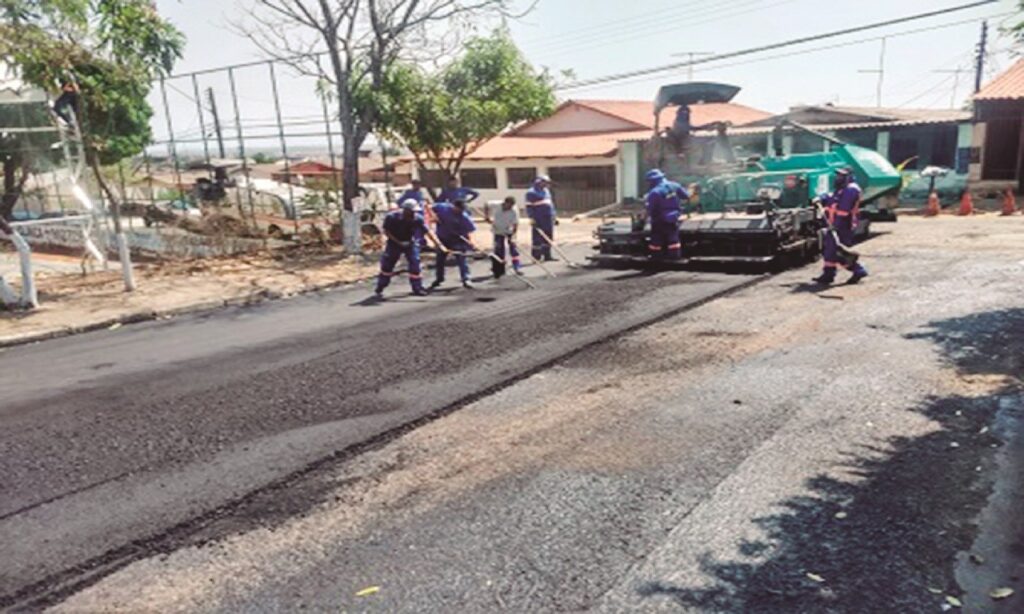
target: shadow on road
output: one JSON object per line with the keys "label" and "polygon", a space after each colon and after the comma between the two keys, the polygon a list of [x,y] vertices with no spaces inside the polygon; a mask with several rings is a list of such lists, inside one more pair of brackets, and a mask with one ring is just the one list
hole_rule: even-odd
{"label": "shadow on road", "polygon": [[690,587],[652,581],[638,589],[642,596],[668,596],[682,607],[722,611],[765,612],[825,612],[938,611],[947,595],[960,595],[953,573],[955,554],[970,547],[977,531],[972,521],[984,506],[992,487],[990,472],[976,469],[991,467],[998,439],[987,431],[999,407],[1000,398],[1019,391],[1024,375],[1024,309],[1011,309],[934,322],[907,338],[932,340],[942,352],[945,361],[963,375],[980,375],[1006,379],[999,390],[987,395],[934,398],[913,409],[938,423],[939,430],[917,438],[893,437],[882,448],[853,450],[844,466],[859,478],[855,484],[821,474],[806,483],[812,494],[782,501],[783,513],[754,519],[765,540],[738,544],[735,560],[717,560],[705,554],[700,568],[712,580],[709,586]]}

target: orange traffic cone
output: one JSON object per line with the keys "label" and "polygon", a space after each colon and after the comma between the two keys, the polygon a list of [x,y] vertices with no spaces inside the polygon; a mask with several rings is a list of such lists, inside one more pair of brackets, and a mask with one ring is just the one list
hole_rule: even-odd
{"label": "orange traffic cone", "polygon": [[940,213],[940,204],[937,192],[933,191],[929,194],[925,215],[929,217],[934,216],[938,216]]}
{"label": "orange traffic cone", "polygon": [[1014,215],[1016,212],[1016,202],[1015,197],[1011,188],[1007,188],[1004,194],[1001,215],[1005,216]]}
{"label": "orange traffic cone", "polygon": [[958,215],[963,216],[974,215],[974,205],[969,191],[965,190],[962,196],[958,213]]}

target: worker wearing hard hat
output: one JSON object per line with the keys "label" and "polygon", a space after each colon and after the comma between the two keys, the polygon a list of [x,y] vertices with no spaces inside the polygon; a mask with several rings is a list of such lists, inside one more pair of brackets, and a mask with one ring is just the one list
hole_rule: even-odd
{"label": "worker wearing hard hat", "polygon": [[474,287],[471,279],[467,253],[477,251],[472,239],[472,234],[476,229],[475,224],[466,209],[466,203],[460,199],[452,203],[444,202],[438,202],[432,207],[436,220],[437,237],[447,250],[438,253],[436,263],[436,276],[431,288],[435,289],[441,286],[445,280],[445,269],[447,262],[447,251],[452,251],[459,269],[462,285],[469,290]]}
{"label": "worker wearing hard hat", "polygon": [[438,246],[439,252],[443,253],[445,248],[435,235],[426,227],[423,216],[417,212],[417,202],[411,198],[403,201],[399,209],[389,213],[384,217],[383,228],[387,241],[380,262],[380,271],[375,293],[379,299],[395,274],[394,269],[398,261],[404,255],[406,259],[412,291],[416,295],[426,295],[423,287],[420,257],[420,245],[416,237],[420,234],[427,237]]}
{"label": "worker wearing hard hat", "polygon": [[645,199],[647,217],[651,225],[651,233],[648,244],[649,254],[652,259],[677,260],[681,257],[681,244],[679,230],[679,219],[682,213],[683,203],[689,200],[689,194],[681,185],[668,180],[664,173],[658,169],[651,169],[645,176],[649,190]]}
{"label": "worker wearing hard hat", "polygon": [[824,285],[832,284],[835,280],[838,266],[848,267],[852,274],[847,283],[854,285],[868,275],[867,271],[857,260],[848,266],[842,262],[838,242],[847,247],[852,245],[856,228],[858,223],[859,208],[863,190],[855,183],[852,168],[837,169],[833,192],[822,194],[819,199],[824,210],[826,224],[836,232],[826,231],[824,236],[823,247],[824,266],[822,274],[812,280]]}
{"label": "worker wearing hard hat", "polygon": [[552,247],[551,243],[554,239],[554,228],[556,221],[556,214],[553,198],[549,188],[550,184],[549,177],[542,175],[535,179],[531,188],[525,195],[527,215],[533,224],[531,252],[535,259],[549,261],[554,260],[551,254]]}

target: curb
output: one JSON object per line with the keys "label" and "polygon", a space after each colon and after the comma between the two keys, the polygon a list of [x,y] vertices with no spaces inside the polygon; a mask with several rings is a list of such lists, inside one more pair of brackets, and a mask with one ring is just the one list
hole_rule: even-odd
{"label": "curb", "polygon": [[375,276],[370,276],[347,281],[338,281],[310,287],[287,293],[263,289],[248,296],[204,301],[172,309],[139,311],[79,326],[70,326],[38,333],[31,333],[9,337],[0,337],[0,350],[105,329],[117,325],[135,324],[184,315],[215,311],[229,307],[242,307],[251,306],[274,300],[284,299],[366,282]]}

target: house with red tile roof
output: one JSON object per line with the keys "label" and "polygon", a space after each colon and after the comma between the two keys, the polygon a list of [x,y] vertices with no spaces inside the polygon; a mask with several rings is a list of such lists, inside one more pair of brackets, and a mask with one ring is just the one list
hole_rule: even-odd
{"label": "house with red tile roof", "polygon": [[[512,194],[520,200],[536,176],[543,174],[550,176],[556,187],[556,200],[561,213],[571,213],[591,209],[615,202],[623,196],[622,166],[619,162],[619,142],[650,138],[656,126],[651,101],[621,100],[570,100],[563,103],[548,117],[518,126],[486,142],[468,156],[461,169],[461,179],[464,185],[479,190],[484,198],[493,201]],[[691,105],[691,122],[695,125],[727,121],[738,126],[769,117],[768,113],[736,103],[705,103]],[[659,119],[660,127],[671,126],[676,109],[665,109]],[[439,172],[421,172],[427,185],[440,183]]]}

